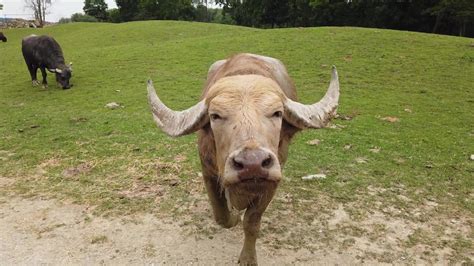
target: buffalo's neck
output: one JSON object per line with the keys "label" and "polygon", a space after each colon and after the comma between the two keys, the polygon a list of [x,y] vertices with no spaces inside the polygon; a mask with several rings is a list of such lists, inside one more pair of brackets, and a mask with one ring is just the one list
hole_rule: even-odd
{"label": "buffalo's neck", "polygon": [[46,61],[46,67],[49,69],[59,69],[63,70],[67,68],[67,67],[64,61],[64,58],[60,57],[62,58],[58,58],[52,59],[54,58],[48,58]]}

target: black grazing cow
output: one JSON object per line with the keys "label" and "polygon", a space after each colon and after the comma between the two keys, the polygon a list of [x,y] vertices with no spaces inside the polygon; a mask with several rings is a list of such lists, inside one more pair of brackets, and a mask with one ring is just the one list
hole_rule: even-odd
{"label": "black grazing cow", "polygon": [[3,42],[7,42],[7,39],[5,35],[1,32],[0,33],[0,40]]}
{"label": "black grazing cow", "polygon": [[30,35],[22,39],[22,53],[30,73],[33,85],[39,85],[37,78],[37,70],[39,67],[42,73],[43,81],[42,80],[43,87],[47,87],[46,73],[46,69],[51,72],[56,74],[56,81],[60,84],[63,89],[69,89],[73,85],[69,83],[72,73],[71,64],[67,65],[66,66],[61,48],[57,42],[51,37],[43,35],[43,36]]}

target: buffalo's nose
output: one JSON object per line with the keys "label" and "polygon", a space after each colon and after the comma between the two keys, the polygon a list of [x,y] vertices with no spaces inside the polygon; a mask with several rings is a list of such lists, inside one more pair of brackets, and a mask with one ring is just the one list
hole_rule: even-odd
{"label": "buffalo's nose", "polygon": [[260,149],[247,149],[240,152],[232,158],[232,166],[235,171],[237,171],[240,180],[259,179],[267,179],[269,174],[268,171],[273,165],[274,163],[274,158],[270,153]]}

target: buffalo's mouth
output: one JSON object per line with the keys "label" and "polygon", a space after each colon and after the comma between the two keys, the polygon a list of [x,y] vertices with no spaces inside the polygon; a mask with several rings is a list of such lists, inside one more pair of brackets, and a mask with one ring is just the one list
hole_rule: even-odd
{"label": "buffalo's mouth", "polygon": [[227,199],[232,206],[238,210],[242,210],[247,208],[252,205],[256,204],[259,200],[271,198],[274,194],[280,181],[270,180],[266,178],[254,178],[240,181],[233,184],[226,188],[226,195]]}
{"label": "buffalo's mouth", "polygon": [[251,179],[246,179],[239,182],[244,183],[253,183],[270,182],[274,182],[269,180],[265,177],[261,178],[260,177],[256,177]]}
{"label": "buffalo's mouth", "polygon": [[256,188],[264,186],[269,185],[275,184],[278,185],[280,180],[281,180],[281,176],[272,176],[266,175],[264,176],[257,176],[247,177],[243,178],[238,176],[224,178],[224,183],[222,184],[224,188],[237,188],[241,189],[246,188]]}
{"label": "buffalo's mouth", "polygon": [[256,177],[252,178],[246,179],[241,180],[234,185],[244,184],[253,185],[251,184],[262,185],[266,183],[278,183],[279,181],[271,179],[270,179],[267,177]]}

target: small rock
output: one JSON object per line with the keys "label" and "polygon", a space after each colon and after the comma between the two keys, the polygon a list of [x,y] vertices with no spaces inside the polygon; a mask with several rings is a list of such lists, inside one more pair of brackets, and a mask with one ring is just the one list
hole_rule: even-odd
{"label": "small rock", "polygon": [[314,179],[319,180],[327,178],[325,174],[313,174],[311,175],[304,176],[303,175],[302,180],[312,180]]}
{"label": "small rock", "polygon": [[364,157],[359,157],[355,158],[355,161],[360,164],[365,163],[367,163],[367,159]]}
{"label": "small rock", "polygon": [[342,120],[349,121],[353,119],[355,117],[351,115],[347,115],[341,114],[339,115],[337,115],[336,118]]}
{"label": "small rock", "polygon": [[405,108],[404,111],[410,113],[412,113],[412,110],[408,108]]}
{"label": "small rock", "polygon": [[470,156],[470,160],[473,160],[474,162],[474,154],[471,154]]}
{"label": "small rock", "polygon": [[344,146],[344,150],[348,150],[352,148],[352,144],[347,144]]}
{"label": "small rock", "polygon": [[401,120],[397,117],[387,116],[388,117],[380,118],[384,121],[386,121],[392,123],[398,122]]}
{"label": "small rock", "polygon": [[319,145],[321,141],[322,140],[316,139],[315,139],[308,141],[307,144],[310,145]]}
{"label": "small rock", "polygon": [[379,153],[381,149],[381,148],[376,146],[368,150],[371,152],[375,153]]}
{"label": "small rock", "polygon": [[113,102],[106,104],[105,107],[111,109],[116,109],[122,107],[121,105],[115,102]]}
{"label": "small rock", "polygon": [[328,126],[328,128],[335,129],[343,129],[347,127],[346,125],[334,124],[332,124]]}
{"label": "small rock", "polygon": [[172,186],[176,186],[181,182],[177,179],[172,179],[170,180],[169,181],[169,185]]}

